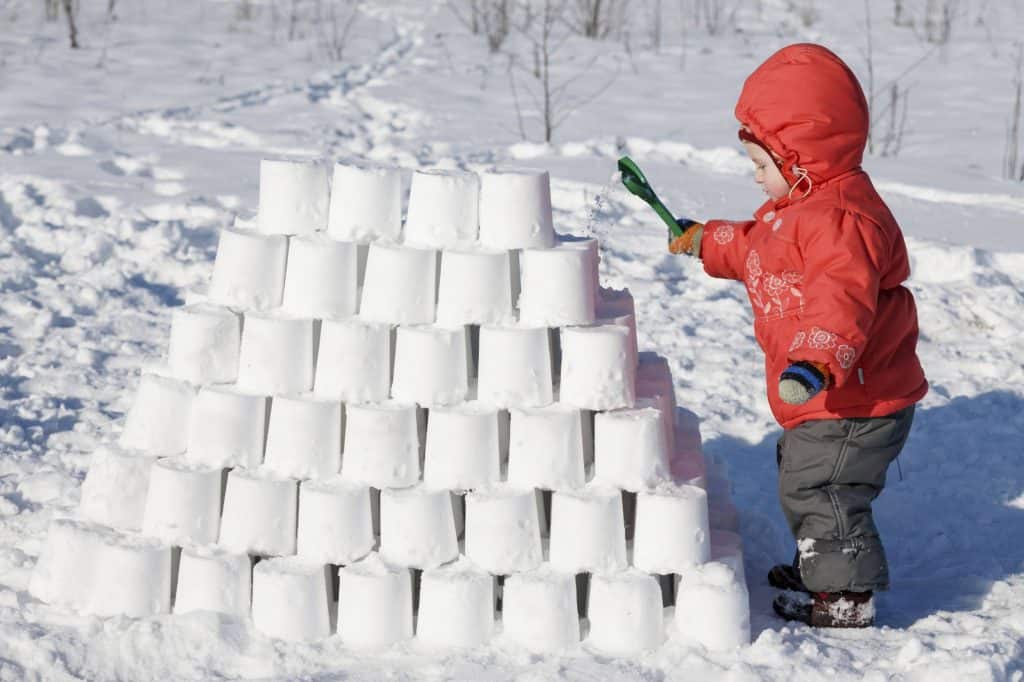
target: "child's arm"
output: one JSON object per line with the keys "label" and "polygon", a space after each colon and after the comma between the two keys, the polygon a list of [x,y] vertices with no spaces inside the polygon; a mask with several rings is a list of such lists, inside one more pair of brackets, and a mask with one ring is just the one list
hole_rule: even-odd
{"label": "child's arm", "polygon": [[706,273],[713,277],[743,281],[745,265],[749,247],[749,233],[756,223],[752,221],[736,222],[717,220],[710,220],[703,227],[698,256],[702,259]]}
{"label": "child's arm", "polygon": [[841,386],[848,380],[859,360],[875,317],[881,277],[888,259],[889,241],[880,227],[862,216],[844,211],[837,211],[831,220],[823,220],[821,226],[801,233],[800,245],[804,258],[803,310],[798,317],[799,325],[790,345],[788,359],[793,363],[805,362],[823,367],[825,380],[823,387]]}

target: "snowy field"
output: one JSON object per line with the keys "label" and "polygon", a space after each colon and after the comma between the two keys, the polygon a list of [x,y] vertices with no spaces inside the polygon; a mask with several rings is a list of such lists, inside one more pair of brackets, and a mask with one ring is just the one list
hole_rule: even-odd
{"label": "snowy field", "polygon": [[[628,153],[639,162],[671,208],[694,217],[744,218],[762,201],[736,138],[732,107],[745,75],[779,46],[802,39],[825,42],[868,79],[864,3],[833,0],[630,1],[629,23],[601,42],[572,37],[554,56],[556,80],[570,79],[558,114],[570,113],[544,145],[527,37],[514,31],[497,55],[435,0],[366,0],[345,40],[343,1],[120,0],[111,21],[106,2],[81,2],[78,51],[68,49],[65,24],[45,21],[40,1],[0,0],[0,679],[192,679],[229,678],[376,679],[1021,680],[1024,666],[1024,184],[1004,179],[1003,170],[1024,7],[1020,0],[906,1],[903,25],[894,25],[891,0],[872,0],[871,60],[878,108],[888,105],[892,82],[909,94],[899,154],[878,150],[864,162],[907,234],[922,332],[919,350],[932,387],[876,513],[891,560],[893,590],[879,597],[878,628],[824,633],[774,619],[765,571],[792,555],[792,542],[776,502],[774,443],[780,432],[769,413],[748,304],[740,284],[707,279],[696,263],[664,254],[664,228],[643,204],[608,184],[618,155]],[[558,231],[597,234],[603,241],[602,283],[629,287],[636,298],[640,345],[670,358],[680,404],[700,414],[706,451],[727,462],[741,513],[755,642],[737,653],[714,655],[673,642],[639,659],[614,660],[578,648],[561,656],[532,657],[502,644],[456,656],[437,655],[411,645],[374,656],[357,655],[334,640],[305,646],[270,641],[244,623],[206,613],[138,621],[71,616],[33,599],[25,589],[53,512],[75,507],[91,450],[116,437],[142,368],[164,353],[172,308],[209,277],[219,229],[256,206],[258,160],[269,153],[361,158],[414,167],[523,163],[551,170]],[[949,41],[928,42],[925,9],[953,5]],[[697,5],[723,10],[718,34],[690,19]],[[661,4],[664,22],[657,50],[650,15]]]}

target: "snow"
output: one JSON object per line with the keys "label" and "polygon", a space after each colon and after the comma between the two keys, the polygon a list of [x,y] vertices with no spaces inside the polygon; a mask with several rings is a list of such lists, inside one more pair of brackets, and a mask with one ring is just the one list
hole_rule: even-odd
{"label": "snow", "polygon": [[[998,177],[1010,98],[1010,36],[1020,33],[1024,10],[1019,2],[971,4],[951,43],[935,50],[908,28],[893,27],[876,1],[876,79],[884,84],[926,53],[930,54],[910,78],[913,87],[904,149],[898,157],[868,156],[865,165],[908,236],[922,331],[919,350],[933,389],[920,406],[911,439],[875,509],[891,565],[893,591],[878,597],[878,627],[861,632],[826,632],[783,624],[772,615],[765,572],[795,549],[775,500],[774,442],[779,433],[763,395],[762,359],[753,339],[749,306],[740,285],[705,278],[697,263],[664,253],[664,228],[643,203],[608,184],[617,156],[630,153],[674,212],[697,217],[744,217],[761,201],[736,141],[732,105],[743,79],[771,50],[798,39],[830,43],[864,77],[859,10],[817,3],[823,19],[806,29],[775,0],[743,5],[743,32],[710,37],[690,25],[684,49],[666,33],[661,54],[635,46],[613,87],[565,121],[551,145],[519,139],[505,64],[453,21],[442,3],[383,0],[369,4],[342,62],[327,61],[311,28],[289,42],[284,17],[257,3],[251,21],[235,16],[237,4],[156,0],[118,4],[118,22],[103,19],[103,3],[83,4],[82,51],[67,51],[63,25],[43,23],[38,4],[15,0],[0,7],[0,339],[0,656],[7,677],[56,679],[262,677],[663,679],[1017,679],[1024,669],[1024,568],[1021,437],[1024,432],[1024,268],[1024,187]],[[745,649],[716,653],[670,640],[655,651],[617,661],[579,647],[530,657],[502,640],[452,656],[405,646],[367,653],[336,636],[315,644],[273,642],[241,619],[210,613],[103,620],[47,606],[26,591],[50,521],[77,506],[91,451],[115,440],[143,370],[165,352],[173,310],[208,282],[221,229],[257,207],[260,158],[272,155],[346,157],[407,168],[485,168],[519,162],[550,171],[556,230],[601,237],[601,285],[630,288],[635,302],[639,347],[669,358],[679,404],[700,414],[705,451],[727,466],[740,514],[754,643]]]}

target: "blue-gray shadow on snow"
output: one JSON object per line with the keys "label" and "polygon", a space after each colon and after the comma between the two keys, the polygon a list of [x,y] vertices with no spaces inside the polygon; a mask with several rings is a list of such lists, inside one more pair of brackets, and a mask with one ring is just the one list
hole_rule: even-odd
{"label": "blue-gray shadow on snow", "polygon": [[[890,563],[891,591],[879,594],[877,623],[903,629],[926,617],[944,611],[978,610],[994,584],[1024,570],[1024,474],[1024,397],[1007,391],[993,391],[968,398],[956,398],[941,406],[917,410],[911,435],[899,461],[904,476],[901,481],[897,465],[890,466],[886,489],[872,507]],[[779,629],[787,624],[771,615],[771,600],[777,592],[767,585],[766,573],[773,564],[791,560],[795,546],[778,505],[775,446],[780,430],[755,445],[726,435],[706,442],[704,449],[727,463],[741,520],[754,638],[765,629]]]}
{"label": "blue-gray shadow on snow", "polygon": [[130,286],[142,289],[150,293],[156,297],[163,306],[168,307],[180,306],[185,302],[181,299],[177,288],[173,286],[147,280],[142,274],[137,273],[130,276],[126,281]]}

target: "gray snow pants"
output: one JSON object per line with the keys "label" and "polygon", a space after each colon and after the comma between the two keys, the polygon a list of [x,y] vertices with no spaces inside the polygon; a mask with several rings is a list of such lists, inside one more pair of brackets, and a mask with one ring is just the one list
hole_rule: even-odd
{"label": "gray snow pants", "polygon": [[915,407],[910,407],[884,417],[808,421],[784,432],[778,443],[779,492],[782,508],[797,543],[798,568],[805,585],[813,592],[888,590],[889,579],[886,558],[872,515],[871,502],[883,491],[888,466],[901,451],[910,431]]}

